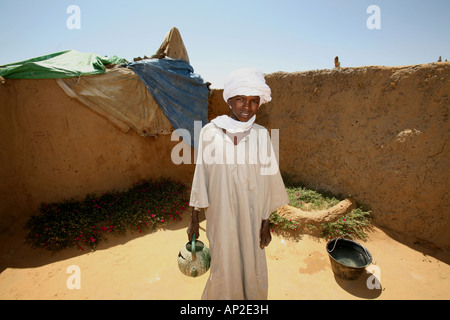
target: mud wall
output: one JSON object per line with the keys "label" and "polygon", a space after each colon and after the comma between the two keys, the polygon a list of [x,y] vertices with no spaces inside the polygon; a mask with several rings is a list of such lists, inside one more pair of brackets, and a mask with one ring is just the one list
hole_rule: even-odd
{"label": "mud wall", "polygon": [[171,135],[143,138],[132,130],[124,134],[105,119],[66,95],[54,80],[8,80],[0,87],[0,121],[1,125],[0,148],[0,156],[2,165],[0,169],[0,231],[18,219],[23,220],[36,211],[42,202],[62,201],[72,199],[83,199],[88,194],[95,194],[115,190],[125,190],[141,179],[157,179],[161,177],[168,177],[190,183],[194,167],[190,165],[176,166],[171,162],[171,149],[179,141],[171,141]]}
{"label": "mud wall", "polygon": [[[258,112],[256,121],[270,129],[279,129],[279,146],[280,168],[285,175],[310,187],[329,191],[335,194],[351,195],[359,202],[371,208],[377,225],[387,227],[395,233],[406,234],[421,242],[444,248],[450,248],[450,203],[449,199],[450,181],[450,128],[448,120],[450,100],[450,63],[435,63],[431,64],[402,67],[370,67],[348,68],[291,73],[280,72],[267,75],[266,79],[272,90],[272,102],[262,106]],[[229,109],[223,102],[221,90],[216,90],[211,100],[212,114],[228,113]]]}
{"label": "mud wall", "polygon": [[[256,121],[270,129],[279,129],[280,168],[285,175],[310,187],[345,195],[351,195],[359,202],[371,207],[377,225],[387,227],[395,233],[408,235],[418,240],[446,249],[450,249],[449,185],[450,177],[449,136],[450,127],[448,121],[450,86],[450,63],[435,63],[423,65],[400,67],[370,67],[348,68],[291,73],[278,72],[265,76],[272,89],[272,102],[260,108]],[[16,221],[23,220],[36,211],[40,203],[84,198],[86,194],[125,189],[140,179],[168,177],[190,183],[194,169],[192,165],[174,165],[170,159],[171,150],[179,141],[171,141],[170,136],[160,136],[156,139],[140,137],[132,130],[125,134],[104,119],[66,95],[53,80],[8,80],[0,86],[0,157],[2,165],[0,169],[0,232]],[[209,106],[209,118],[230,112],[222,98],[222,90],[213,90]]]}

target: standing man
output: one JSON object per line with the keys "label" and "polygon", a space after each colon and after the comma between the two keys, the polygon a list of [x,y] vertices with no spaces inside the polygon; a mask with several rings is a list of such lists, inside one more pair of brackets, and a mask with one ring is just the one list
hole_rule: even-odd
{"label": "standing man", "polygon": [[225,83],[223,97],[231,109],[230,115],[219,116],[203,127],[200,133],[197,161],[192,186],[190,204],[193,208],[192,219],[187,231],[190,242],[193,234],[199,236],[198,212],[205,209],[206,223],[206,234],[209,241],[211,256],[211,265],[210,274],[201,299],[267,299],[268,289],[268,279],[266,257],[264,248],[270,243],[271,238],[268,218],[271,213],[279,207],[289,202],[268,132],[265,128],[255,123],[256,114],[260,105],[271,101],[271,91],[265,81],[263,73],[255,69],[246,68],[234,71],[228,77]]}

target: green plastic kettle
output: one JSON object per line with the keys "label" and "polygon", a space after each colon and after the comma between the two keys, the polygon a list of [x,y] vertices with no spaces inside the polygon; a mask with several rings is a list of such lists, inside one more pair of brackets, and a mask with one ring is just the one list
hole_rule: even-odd
{"label": "green plastic kettle", "polygon": [[187,276],[194,277],[201,276],[209,270],[211,258],[209,250],[202,241],[196,241],[193,233],[192,242],[187,242],[180,250],[178,257],[178,266],[181,272]]}

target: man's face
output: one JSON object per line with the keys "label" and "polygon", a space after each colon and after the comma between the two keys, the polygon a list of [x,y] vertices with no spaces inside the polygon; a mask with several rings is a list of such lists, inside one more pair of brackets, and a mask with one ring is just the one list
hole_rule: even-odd
{"label": "man's face", "polygon": [[238,95],[228,99],[228,102],[231,107],[232,111],[231,117],[236,120],[243,122],[246,122],[255,115],[259,106],[260,100],[260,96],[244,96]]}

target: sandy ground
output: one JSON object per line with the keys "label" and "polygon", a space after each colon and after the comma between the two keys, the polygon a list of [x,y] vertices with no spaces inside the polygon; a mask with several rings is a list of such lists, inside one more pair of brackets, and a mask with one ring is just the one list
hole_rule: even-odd
{"label": "sandy ground", "polygon": [[[9,233],[1,236],[2,244],[0,266],[0,299],[151,299],[196,300],[200,299],[208,274],[195,278],[187,277],[180,272],[177,265],[177,256],[180,248],[186,241],[187,212],[183,221],[171,224],[165,229],[147,235],[133,234],[122,237],[113,237],[94,252],[85,252],[70,249],[53,255],[45,250],[32,249],[22,243],[24,234],[19,223]],[[450,267],[448,257],[437,254],[426,254],[413,247],[395,241],[380,229],[375,227],[364,244],[372,254],[375,263],[367,268],[375,273],[367,273],[357,280],[342,280],[333,274],[325,245],[325,240],[305,235],[294,238],[285,238],[279,234],[273,234],[273,241],[267,249],[269,276],[269,300],[315,299],[450,299]],[[70,266],[78,266],[81,289],[68,289],[67,280],[73,275]],[[375,286],[375,275],[381,285],[378,290]],[[204,231],[199,238],[207,243]],[[205,220],[200,224],[205,228]]]}

